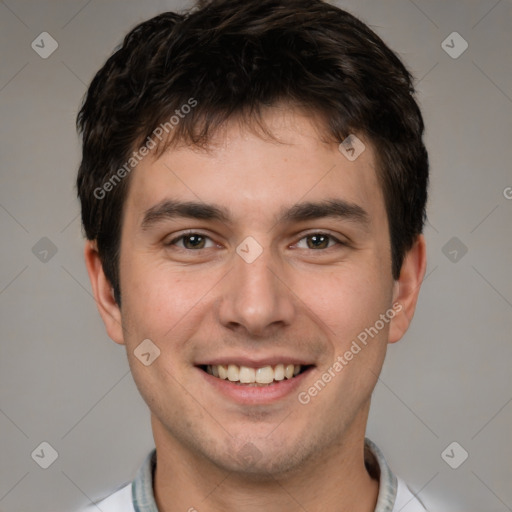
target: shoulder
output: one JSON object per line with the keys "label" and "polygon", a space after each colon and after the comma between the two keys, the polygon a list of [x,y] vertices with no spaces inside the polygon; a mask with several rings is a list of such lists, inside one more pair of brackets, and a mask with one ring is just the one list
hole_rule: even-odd
{"label": "shoulder", "polygon": [[400,477],[396,477],[397,479],[397,489],[394,507],[392,512],[398,511],[403,512],[427,512],[420,500],[413,494],[406,484]]}
{"label": "shoulder", "polygon": [[98,512],[99,508],[103,512],[135,512],[132,503],[132,484],[129,483],[101,501],[95,504],[91,504],[78,512]]}

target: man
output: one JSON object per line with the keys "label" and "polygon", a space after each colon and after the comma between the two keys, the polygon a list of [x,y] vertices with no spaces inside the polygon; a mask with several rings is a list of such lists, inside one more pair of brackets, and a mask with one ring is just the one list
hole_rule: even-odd
{"label": "man", "polygon": [[149,455],[134,481],[90,509],[106,512],[245,511],[421,511],[425,508],[387,465],[378,447],[364,438],[371,396],[384,360],[387,344],[398,341],[406,331],[413,315],[426,264],[423,231],[429,164],[422,140],[423,120],[414,98],[410,74],[392,51],[365,25],[351,15],[320,0],[212,0],[185,14],[165,13],[136,27],[93,79],[77,121],[83,136],[83,157],[77,182],[87,240],[85,257],[94,295],[110,338],[125,346],[133,377],[150,410],[156,450]]}

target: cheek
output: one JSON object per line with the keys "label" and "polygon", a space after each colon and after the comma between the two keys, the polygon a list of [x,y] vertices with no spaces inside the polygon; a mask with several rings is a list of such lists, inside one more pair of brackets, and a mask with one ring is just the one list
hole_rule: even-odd
{"label": "cheek", "polygon": [[370,275],[352,268],[347,268],[338,272],[316,277],[314,287],[312,287],[310,282],[302,285],[304,301],[305,305],[328,327],[328,335],[340,348],[347,343],[351,342],[361,331],[373,325],[379,319],[379,315],[388,309],[391,292],[388,286],[379,277],[379,273],[375,272]]}
{"label": "cheek", "polygon": [[183,270],[170,269],[163,264],[146,264],[134,257],[123,267],[122,280],[122,292],[123,318],[130,333],[130,338],[139,337],[154,339],[156,343],[168,343],[169,337],[174,339],[179,329],[179,337],[186,337],[186,328],[201,300],[207,293],[210,287],[206,279],[190,279]]}
{"label": "cheek", "polygon": [[319,320],[330,328],[325,330],[330,348],[319,371],[319,379],[326,379],[333,383],[326,386],[328,390],[318,400],[318,404],[333,402],[339,404],[339,411],[356,410],[371,394],[383,364],[387,346],[388,331],[391,318],[386,322],[381,320],[381,315],[390,310],[390,289],[383,280],[379,280],[377,274],[370,280],[366,274],[364,278],[354,272],[346,272],[322,281],[316,289],[315,298],[308,302],[308,306],[316,315]]}

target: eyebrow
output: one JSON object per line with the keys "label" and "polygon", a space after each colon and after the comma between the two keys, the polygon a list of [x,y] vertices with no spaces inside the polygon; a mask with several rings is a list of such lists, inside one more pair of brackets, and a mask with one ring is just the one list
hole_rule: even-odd
{"label": "eyebrow", "polygon": [[[314,202],[303,202],[288,208],[283,208],[277,216],[275,223],[291,223],[330,217],[355,222],[365,228],[369,227],[370,219],[369,214],[359,205],[337,198]],[[185,202],[167,199],[157,204],[145,211],[141,224],[142,230],[148,230],[154,225],[163,221],[178,218],[186,218],[202,220],[218,221],[227,224],[233,222],[228,209],[216,205],[199,202]]]}
{"label": "eyebrow", "polygon": [[367,211],[357,204],[335,198],[337,199],[329,199],[318,202],[305,202],[297,204],[288,209],[283,209],[278,219],[281,222],[297,222],[318,219],[328,217],[351,221],[361,224],[365,228],[369,226],[370,222],[370,217]]}
{"label": "eyebrow", "polygon": [[142,230],[147,230],[156,224],[165,220],[171,220],[179,217],[203,220],[216,220],[224,223],[228,223],[230,219],[229,211],[224,208],[200,202],[184,202],[173,200],[164,200],[145,211],[141,224]]}

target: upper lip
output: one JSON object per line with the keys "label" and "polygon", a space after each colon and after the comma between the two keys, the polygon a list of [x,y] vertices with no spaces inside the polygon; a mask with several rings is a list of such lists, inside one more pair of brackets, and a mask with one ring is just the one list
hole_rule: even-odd
{"label": "upper lip", "polygon": [[291,364],[295,365],[308,366],[312,365],[311,361],[307,361],[301,358],[294,356],[272,356],[258,359],[254,358],[239,356],[218,356],[214,358],[198,362],[195,366],[205,366],[209,365],[213,366],[220,365],[227,365],[231,364],[239,366],[243,366],[251,368],[259,368],[267,366],[274,366],[280,364]]}

